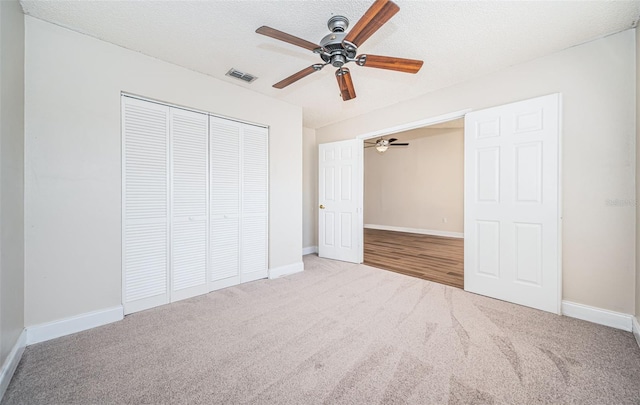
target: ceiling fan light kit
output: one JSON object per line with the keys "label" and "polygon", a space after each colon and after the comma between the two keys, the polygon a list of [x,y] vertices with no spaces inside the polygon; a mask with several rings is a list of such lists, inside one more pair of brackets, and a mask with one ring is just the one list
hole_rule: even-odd
{"label": "ceiling fan light kit", "polygon": [[346,17],[339,15],[332,16],[328,21],[327,26],[331,32],[322,39],[319,45],[313,43],[267,26],[263,26],[257,29],[257,33],[301,47],[319,54],[323,62],[308,67],[292,75],[273,85],[273,87],[281,89],[329,65],[337,68],[336,75],[342,99],[346,101],[355,98],[356,94],[350,72],[344,65],[353,62],[359,66],[391,70],[408,73],[418,73],[424,61],[409,59],[365,54],[357,55],[357,50],[366,40],[399,11],[399,7],[393,2],[389,0],[376,0],[348,33],[349,21]]}
{"label": "ceiling fan light kit", "polygon": [[389,145],[389,141],[382,139],[378,140],[375,147],[378,153],[383,153],[388,149]]}

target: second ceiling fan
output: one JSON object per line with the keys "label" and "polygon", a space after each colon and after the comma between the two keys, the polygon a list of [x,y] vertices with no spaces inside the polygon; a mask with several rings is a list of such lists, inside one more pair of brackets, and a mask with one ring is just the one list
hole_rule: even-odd
{"label": "second ceiling fan", "polygon": [[317,71],[330,64],[337,68],[335,75],[337,79],[342,99],[346,101],[355,98],[356,94],[350,72],[344,65],[353,61],[360,66],[378,68],[410,73],[417,73],[423,64],[421,60],[408,59],[376,55],[365,54],[357,55],[357,48],[363,44],[366,40],[399,11],[398,5],[389,0],[376,0],[350,31],[346,32],[350,22],[346,17],[338,15],[331,17],[328,22],[328,26],[331,32],[321,40],[319,45],[266,26],[259,27],[256,32],[312,51],[320,55],[323,62],[312,65],[296,73],[273,85],[273,87],[281,89]]}
{"label": "second ceiling fan", "polygon": [[364,148],[375,147],[379,153],[384,153],[389,147],[394,146],[409,146],[409,143],[394,143],[399,140],[397,138],[383,139],[385,138],[380,138],[376,140],[364,140]]}

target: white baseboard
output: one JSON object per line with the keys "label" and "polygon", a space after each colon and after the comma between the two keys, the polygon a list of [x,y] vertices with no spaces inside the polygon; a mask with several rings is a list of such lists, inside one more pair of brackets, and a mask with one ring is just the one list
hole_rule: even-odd
{"label": "white baseboard", "polygon": [[314,254],[318,252],[318,247],[316,246],[311,246],[303,248],[302,253],[302,255]]}
{"label": "white baseboard", "polygon": [[563,315],[615,328],[631,332],[632,330],[632,315],[606,310],[599,308],[589,306],[568,301],[562,301],[562,313]]}
{"label": "white baseboard", "polygon": [[439,236],[455,238],[464,238],[464,233],[460,232],[456,232],[435,230],[413,228],[371,224],[364,224],[364,228],[373,229],[401,232]]}
{"label": "white baseboard", "polygon": [[114,322],[124,319],[123,306],[119,306],[101,310],[91,312],[55,321],[27,327],[27,345],[29,345],[45,341],[75,333]]}
{"label": "white baseboard", "polygon": [[633,333],[635,337],[637,343],[640,348],[640,324],[637,317],[633,317]]}
{"label": "white baseboard", "polygon": [[273,279],[295,273],[302,272],[304,269],[304,262],[299,262],[288,265],[282,266],[270,269],[269,272],[269,279]]}
{"label": "white baseboard", "polygon": [[0,401],[1,401],[20,361],[26,346],[27,338],[26,330],[23,330],[7,357],[3,364],[0,373]]}

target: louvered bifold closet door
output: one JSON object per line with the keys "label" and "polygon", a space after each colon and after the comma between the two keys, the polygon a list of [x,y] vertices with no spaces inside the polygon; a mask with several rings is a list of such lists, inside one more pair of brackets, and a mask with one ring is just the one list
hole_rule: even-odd
{"label": "louvered bifold closet door", "polygon": [[244,124],[241,143],[242,169],[241,232],[241,281],[245,282],[268,277],[267,243],[268,239],[268,128]]}
{"label": "louvered bifold closet door", "polygon": [[124,314],[127,314],[167,303],[169,299],[168,284],[168,161],[169,107],[142,101],[122,96],[122,164],[123,187],[122,191],[123,215],[122,237],[123,297]]}
{"label": "louvered bifold closet door", "polygon": [[208,292],[207,267],[208,188],[208,115],[172,107],[170,116],[171,162],[171,208],[171,302]]}
{"label": "louvered bifold closet door", "polygon": [[240,155],[240,136],[242,124],[237,122],[210,116],[210,255],[211,259],[210,272],[210,289],[215,290],[240,283],[240,177],[241,166]]}

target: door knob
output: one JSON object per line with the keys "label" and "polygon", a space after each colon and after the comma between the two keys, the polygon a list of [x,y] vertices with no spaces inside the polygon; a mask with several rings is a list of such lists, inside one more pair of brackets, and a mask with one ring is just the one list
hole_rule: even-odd
{"label": "door knob", "polygon": [[325,206],[321,204],[319,207],[321,209],[325,209]]}

